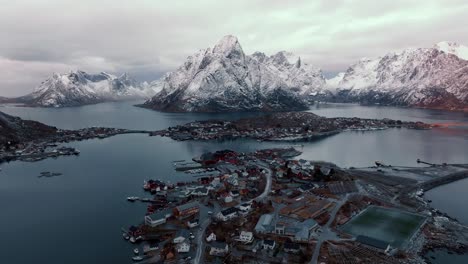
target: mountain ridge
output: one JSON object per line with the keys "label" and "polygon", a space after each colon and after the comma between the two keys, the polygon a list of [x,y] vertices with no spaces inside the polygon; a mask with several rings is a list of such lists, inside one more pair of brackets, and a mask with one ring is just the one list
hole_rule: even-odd
{"label": "mountain ridge", "polygon": [[311,67],[298,58],[291,64],[291,53],[281,52],[271,56],[267,56],[263,53],[257,52],[251,55],[246,55],[236,37],[229,35],[224,37],[211,48],[204,49],[187,58],[184,64],[176,70],[165,75],[160,81],[160,92],[141,106],[163,111],[176,112],[265,111],[307,110],[307,103],[300,95],[301,89],[314,82],[325,86],[325,80],[320,70],[311,71]]}
{"label": "mountain ridge", "polygon": [[[416,48],[388,53],[384,56],[373,58],[364,58],[353,64],[343,73],[334,79],[327,82],[327,96],[313,99],[336,102],[350,102],[366,104],[378,104],[454,110],[468,110],[468,61],[458,57],[458,51],[453,49],[448,50],[444,46],[441,50],[437,44],[431,48]],[[465,46],[455,45],[460,48]]]}
{"label": "mountain ridge", "polygon": [[18,103],[26,106],[41,107],[65,107],[86,105],[109,101],[143,98],[151,97],[156,91],[149,85],[144,86],[133,79],[127,73],[117,76],[104,72],[96,74],[92,74],[79,70],[75,70],[65,74],[54,73],[33,90],[33,92],[27,95],[15,98],[4,99],[3,102],[12,103]]}

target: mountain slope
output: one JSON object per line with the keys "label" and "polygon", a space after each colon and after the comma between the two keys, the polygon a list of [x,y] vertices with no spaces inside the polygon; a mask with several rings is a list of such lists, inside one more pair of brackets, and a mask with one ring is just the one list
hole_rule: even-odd
{"label": "mountain slope", "polygon": [[124,74],[118,77],[107,73],[91,74],[81,71],[73,71],[67,74],[59,74],[55,73],[49,78],[40,84],[31,94],[19,98],[15,101],[31,106],[50,107],[59,107],[76,106],[97,103],[112,100],[116,100],[142,98],[148,98],[155,94],[155,90],[150,86],[143,87],[134,80],[128,74]]}
{"label": "mountain slope", "polygon": [[186,62],[174,72],[169,73],[159,81],[160,92],[141,106],[164,111],[187,112],[255,111],[272,111],[301,110],[307,108],[307,104],[299,95],[321,87],[326,83],[320,70],[314,68],[305,63],[301,62],[300,58],[293,59],[293,55],[286,52],[281,52],[269,57],[262,53],[256,52],[251,56],[245,55],[236,37],[232,36],[225,36],[212,48],[202,50],[187,58]]}
{"label": "mountain slope", "polygon": [[25,142],[49,136],[55,134],[58,130],[54,127],[48,126],[39,122],[21,119],[21,118],[8,115],[0,111],[0,147],[7,147],[10,145],[14,145],[18,143]]}
{"label": "mountain slope", "polygon": [[437,47],[431,48],[408,49],[398,52],[393,52],[381,57],[371,59],[365,58],[350,66],[346,72],[327,84],[330,95],[327,99],[331,101],[344,102],[357,102],[367,104],[378,104],[434,108],[458,110],[468,109],[468,61],[454,55],[463,49],[446,49],[442,50]]}

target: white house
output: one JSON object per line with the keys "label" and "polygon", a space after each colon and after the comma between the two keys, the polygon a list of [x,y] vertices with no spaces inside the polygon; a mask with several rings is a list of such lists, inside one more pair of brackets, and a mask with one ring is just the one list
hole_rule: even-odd
{"label": "white house", "polygon": [[216,241],[216,235],[213,233],[211,233],[206,239],[207,242]]}
{"label": "white house", "polygon": [[173,243],[177,244],[180,243],[181,243],[187,240],[189,240],[188,239],[190,235],[188,230],[182,229],[177,232],[175,238],[174,236]]}
{"label": "white house", "polygon": [[155,227],[160,225],[166,223],[167,219],[172,216],[172,211],[168,210],[162,210],[164,211],[159,211],[154,213],[150,215],[145,216],[145,224],[152,227]]}
{"label": "white house", "polygon": [[215,177],[211,183],[211,186],[214,187],[218,187],[221,183],[220,178],[216,177],[216,179]]}
{"label": "white house", "polygon": [[227,244],[223,242],[219,242],[215,241],[210,243],[210,255],[217,256],[222,256],[226,255],[229,251],[229,248]]}
{"label": "white house", "polygon": [[187,225],[190,229],[191,228],[195,227],[199,225],[199,220],[197,219],[193,219],[195,220],[191,220],[187,221]]}
{"label": "white house", "polygon": [[182,243],[177,244],[176,249],[177,247],[177,252],[182,253],[188,253],[190,250],[190,244],[186,242],[182,242]]}
{"label": "white house", "polygon": [[224,202],[227,203],[231,203],[233,201],[233,197],[230,195],[228,195],[224,198]]}
{"label": "white house", "polygon": [[192,194],[192,195],[199,196],[207,196],[209,193],[209,189],[204,187],[200,188],[198,188],[193,191]]}
{"label": "white house", "polygon": [[252,232],[241,231],[239,238],[236,240],[246,244],[253,242],[254,239],[253,234]]}
{"label": "white house", "polygon": [[238,216],[238,209],[234,207],[230,207],[220,212],[216,215],[217,219],[223,221],[227,221],[234,218]]}

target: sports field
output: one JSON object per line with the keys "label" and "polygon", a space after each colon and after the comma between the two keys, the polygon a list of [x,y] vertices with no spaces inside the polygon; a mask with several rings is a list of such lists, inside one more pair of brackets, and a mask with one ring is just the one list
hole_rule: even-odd
{"label": "sports field", "polygon": [[342,227],[342,231],[350,234],[354,236],[363,235],[384,241],[391,245],[391,246],[400,248],[405,245],[405,244],[418,229],[425,219],[425,217],[423,216],[406,212],[395,209],[384,208],[382,207],[370,206],[363,212],[352,219]]}

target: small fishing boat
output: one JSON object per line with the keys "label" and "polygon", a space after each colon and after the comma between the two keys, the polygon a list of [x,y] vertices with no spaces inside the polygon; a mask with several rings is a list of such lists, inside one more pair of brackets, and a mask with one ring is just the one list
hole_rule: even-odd
{"label": "small fishing boat", "polygon": [[132,260],[135,261],[139,261],[143,260],[143,257],[141,256],[136,256],[132,257]]}
{"label": "small fishing boat", "polygon": [[133,202],[139,199],[139,197],[133,196],[129,196],[131,197],[127,197],[127,200],[131,202]]}
{"label": "small fishing boat", "polygon": [[130,238],[130,236],[126,233],[124,233],[122,234],[124,239],[127,240],[131,239]]}
{"label": "small fishing boat", "polygon": [[136,248],[133,250],[134,254],[138,255],[139,254],[139,250],[140,249]]}

